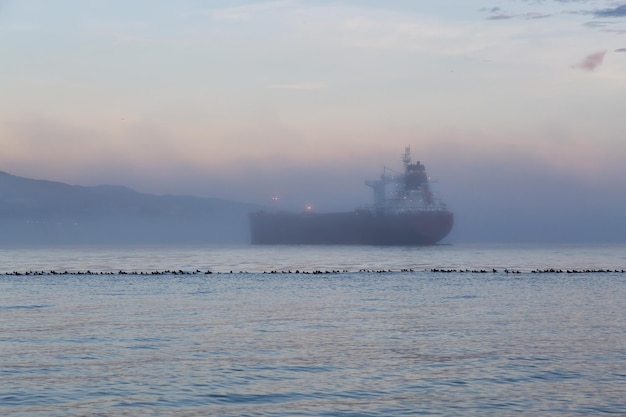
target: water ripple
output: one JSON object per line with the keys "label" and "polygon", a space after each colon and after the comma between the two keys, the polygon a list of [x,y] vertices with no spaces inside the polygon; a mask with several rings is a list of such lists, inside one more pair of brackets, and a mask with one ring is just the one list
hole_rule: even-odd
{"label": "water ripple", "polygon": [[[13,417],[100,416],[285,416],[541,415],[562,416],[598,414],[622,415],[626,407],[626,281],[623,274],[523,274],[513,276],[502,271],[488,274],[443,273],[420,270],[416,272],[322,274],[317,276],[250,273],[163,275],[1,276],[0,283],[0,415]],[[519,265],[537,268],[545,253]],[[403,257],[431,256],[431,252],[402,251]],[[496,267],[514,260],[502,259],[491,262]],[[194,267],[205,267],[199,256]],[[364,260],[373,252],[356,254]],[[448,264],[463,261],[448,257]],[[378,266],[385,267],[382,258],[377,258]],[[266,263],[270,252],[262,250]],[[361,266],[353,260],[344,263]]]}

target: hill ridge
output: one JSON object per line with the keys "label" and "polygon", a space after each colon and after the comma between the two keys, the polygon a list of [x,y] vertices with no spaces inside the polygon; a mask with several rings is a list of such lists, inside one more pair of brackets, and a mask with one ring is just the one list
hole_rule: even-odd
{"label": "hill ridge", "polygon": [[245,243],[247,239],[247,213],[260,208],[255,205],[216,198],[184,195],[142,193],[126,186],[106,184],[91,186],[73,185],[57,181],[27,178],[0,171],[0,231],[0,244],[23,243],[209,243]]}

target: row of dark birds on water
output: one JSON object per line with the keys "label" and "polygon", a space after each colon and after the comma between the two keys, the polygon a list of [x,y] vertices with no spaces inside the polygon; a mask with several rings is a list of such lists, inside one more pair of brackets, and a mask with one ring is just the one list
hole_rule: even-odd
{"label": "row of dark birds on water", "polygon": [[[561,269],[550,268],[548,269],[534,269],[529,272],[535,274],[542,273],[588,273],[625,273],[626,270],[622,269]],[[471,270],[467,269],[442,269],[434,268],[430,270],[430,272],[453,273],[482,273],[480,274],[489,273],[496,273],[503,272],[507,274],[521,274],[522,272],[518,270],[513,270],[505,269],[501,271],[494,268],[489,270],[483,269],[478,270],[474,269]]]}
{"label": "row of dark birds on water", "polygon": [[[188,271],[180,270],[147,271],[103,271],[95,272],[90,270],[82,271],[29,271],[21,272],[17,271],[0,273],[0,275],[11,276],[33,276],[56,275],[157,275],[195,275],[202,274],[206,275],[215,274],[233,274],[235,271],[219,272],[214,272],[210,270],[202,271],[198,269],[192,271]],[[488,269],[447,269],[435,268],[423,270],[418,270],[403,268],[399,272],[417,272],[421,271],[437,273],[458,273],[481,274],[494,273],[517,274],[527,273],[538,274],[557,274],[561,273],[576,274],[615,273],[626,273],[625,269],[558,269],[554,268],[544,269],[536,269],[525,272],[518,270],[507,269],[499,270],[494,268]],[[319,270],[307,271],[296,269],[298,270],[275,270],[259,272],[254,273],[267,274],[303,274],[310,275],[350,273],[355,271],[343,270]],[[390,269],[359,269],[357,273],[387,273],[398,272]],[[239,271],[238,274],[247,274],[252,272],[244,271]]]}

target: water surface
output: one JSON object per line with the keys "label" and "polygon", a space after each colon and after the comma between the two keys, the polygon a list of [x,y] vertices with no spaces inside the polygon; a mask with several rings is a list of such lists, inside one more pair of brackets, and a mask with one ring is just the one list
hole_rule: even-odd
{"label": "water surface", "polygon": [[[301,247],[157,248],[12,249],[0,253],[0,271],[108,271],[112,274],[0,275],[0,414],[10,416],[196,416],[213,415],[290,416],[511,415],[574,415],[623,414],[626,409],[626,275],[620,272],[560,273],[532,273],[536,268],[625,269],[622,247],[576,247],[530,248],[447,247],[415,248]],[[488,268],[489,273],[431,272],[431,268]],[[122,271],[203,271],[195,274],[163,273],[158,275],[118,274]],[[330,270],[322,274],[293,273],[296,269],[303,271]],[[520,274],[504,273],[506,268],[521,270]],[[292,273],[263,273],[274,270]]]}

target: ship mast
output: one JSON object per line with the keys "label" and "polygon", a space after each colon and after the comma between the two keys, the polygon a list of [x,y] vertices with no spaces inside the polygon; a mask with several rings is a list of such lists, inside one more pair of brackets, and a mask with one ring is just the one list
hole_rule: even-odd
{"label": "ship mast", "polygon": [[404,170],[406,174],[408,166],[411,162],[410,151],[410,146],[406,146],[405,148],[405,152],[402,158],[402,160],[404,164]]}

